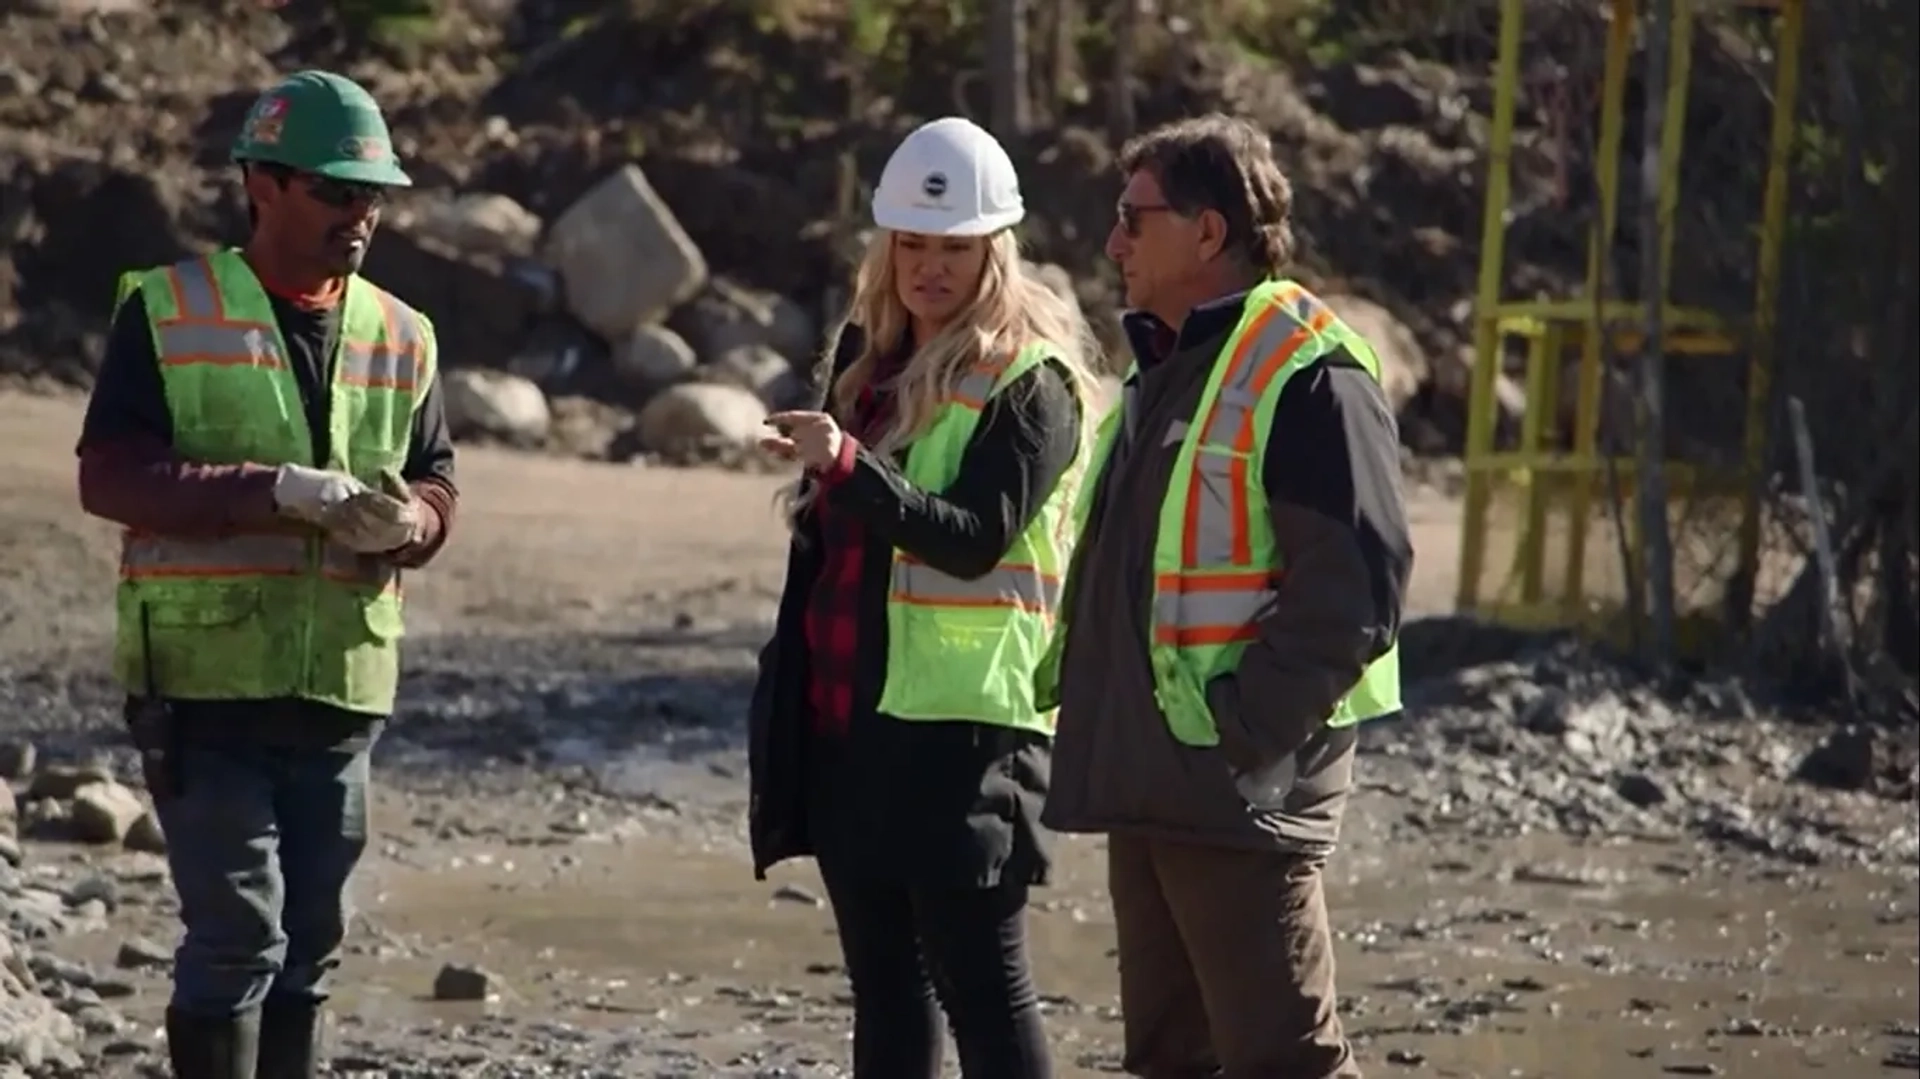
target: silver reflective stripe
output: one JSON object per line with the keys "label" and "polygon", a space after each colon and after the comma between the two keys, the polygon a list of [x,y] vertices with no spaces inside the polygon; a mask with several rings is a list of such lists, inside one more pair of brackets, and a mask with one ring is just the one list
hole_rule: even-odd
{"label": "silver reflective stripe", "polygon": [[222,318],[222,309],[217,286],[208,260],[201,258],[171,267],[169,275],[174,284],[180,319],[188,320],[216,321]]}
{"label": "silver reflective stripe", "polygon": [[384,293],[375,293],[385,316],[388,331],[384,342],[347,341],[343,344],[340,373],[341,382],[378,389],[410,390],[415,387],[419,374],[419,365],[424,349],[424,336],[417,315]]}
{"label": "silver reflective stripe", "polygon": [[1191,561],[1194,566],[1222,566],[1234,564],[1234,546],[1237,526],[1234,517],[1235,498],[1243,497],[1239,490],[1244,479],[1236,474],[1235,459],[1223,453],[1203,452],[1196,454],[1194,482],[1199,486],[1194,498],[1197,520],[1189,523],[1192,541]]}
{"label": "silver reflective stripe", "polygon": [[210,264],[205,258],[167,268],[178,306],[177,317],[156,324],[161,362],[166,365],[207,364],[281,368],[285,366],[277,348],[275,328],[268,324],[227,320]]}
{"label": "silver reflective stripe", "polygon": [[299,536],[259,534],[204,541],[128,535],[123,542],[122,571],[125,577],[219,577],[298,574],[305,568],[305,542]]}
{"label": "silver reflective stripe", "polygon": [[1156,597],[1156,618],[1161,626],[1190,630],[1244,626],[1260,614],[1263,607],[1276,596],[1273,588],[1257,588],[1226,590],[1203,590],[1184,592],[1161,592]]}
{"label": "silver reflective stripe", "polygon": [[982,409],[990,396],[1005,365],[976,365],[955,384],[953,393],[956,403],[976,409]]}
{"label": "silver reflective stripe", "polygon": [[273,340],[258,324],[164,322],[157,325],[163,364],[204,363],[246,365],[274,368],[283,367]]}
{"label": "silver reflective stripe", "polygon": [[1204,433],[1205,442],[1221,448],[1232,448],[1259,401],[1260,392],[1264,387],[1258,384],[1260,372],[1268,367],[1268,360],[1283,351],[1297,332],[1313,329],[1313,319],[1296,317],[1300,305],[1283,295],[1274,302],[1275,311],[1235,353],[1233,363],[1216,399]]}
{"label": "silver reflective stripe", "polygon": [[956,578],[942,573],[923,563],[896,556],[892,574],[893,598],[910,603],[938,606],[988,606],[1050,611],[1057,609],[1060,587],[1058,579],[1029,566],[1001,565],[979,578],[971,580]]}
{"label": "silver reflective stripe", "polygon": [[1237,446],[1241,431],[1250,423],[1259,399],[1258,373],[1280,354],[1304,327],[1283,305],[1264,321],[1236,353],[1206,423],[1195,462],[1196,514],[1190,522],[1192,565],[1203,567],[1235,564],[1235,542],[1246,522],[1235,517],[1236,500],[1243,500],[1245,477],[1236,473],[1235,462],[1241,453]]}

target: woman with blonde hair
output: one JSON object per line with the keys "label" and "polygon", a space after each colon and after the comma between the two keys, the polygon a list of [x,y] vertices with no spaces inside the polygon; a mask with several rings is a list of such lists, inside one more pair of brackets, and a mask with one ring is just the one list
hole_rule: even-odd
{"label": "woman with blonde hair", "polygon": [[766,448],[805,466],[787,501],[794,538],[774,635],[762,653],[751,715],[751,831],[757,877],[788,857],[814,856],[835,918],[854,999],[855,1079],[934,1079],[941,1074],[941,1009],[945,1010],[968,1079],[1039,1079],[1052,1073],[1025,941],[1027,890],[1046,881],[1049,860],[1038,815],[1046,794],[1053,715],[1035,707],[1033,678],[1048,636],[1071,544],[1070,505],[1091,419],[1084,416],[1093,346],[1077,308],[1023,268],[1012,230],[1024,214],[1015,171],[1002,146],[966,119],[944,118],[915,129],[889,159],[873,199],[875,225],[848,312],[825,355],[818,410],[775,414]]}

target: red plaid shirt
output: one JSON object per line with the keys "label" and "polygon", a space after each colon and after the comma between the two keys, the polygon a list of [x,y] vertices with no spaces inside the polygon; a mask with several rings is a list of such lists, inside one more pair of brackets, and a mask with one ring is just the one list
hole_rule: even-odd
{"label": "red plaid shirt", "polygon": [[[867,535],[860,521],[850,514],[830,512],[823,498],[813,503],[822,541],[822,567],[809,596],[804,625],[811,659],[809,696],[815,733],[833,736],[844,735],[851,720],[860,654],[860,594]],[[879,365],[857,400],[854,417],[834,465],[815,477],[827,489],[851,473],[860,437],[878,430],[892,412],[891,394],[883,395],[874,388],[897,371],[901,357]]]}

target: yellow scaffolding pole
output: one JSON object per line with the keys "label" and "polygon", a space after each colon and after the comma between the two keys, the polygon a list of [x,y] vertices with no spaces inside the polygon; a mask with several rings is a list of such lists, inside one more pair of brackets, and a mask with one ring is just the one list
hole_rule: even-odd
{"label": "yellow scaffolding pole", "polygon": [[[1497,408],[1494,400],[1499,352],[1498,322],[1504,264],[1505,217],[1510,199],[1512,137],[1518,90],[1524,0],[1502,0],[1495,84],[1496,92],[1490,137],[1489,168],[1474,326],[1475,360],[1470,379],[1465,453],[1469,461],[1492,452]],[[1457,586],[1457,607],[1470,610],[1475,604],[1485,553],[1484,544],[1491,492],[1489,475],[1467,469],[1460,574]]]}
{"label": "yellow scaffolding pole", "polygon": [[[1593,499],[1607,481],[1634,487],[1635,462],[1600,452],[1599,437],[1607,355],[1642,348],[1644,302],[1611,301],[1609,253],[1618,227],[1625,95],[1639,9],[1638,0],[1611,0],[1595,160],[1599,207],[1589,235],[1584,297],[1508,302],[1503,291],[1506,219],[1511,199],[1511,165],[1520,76],[1525,0],[1502,0],[1474,333],[1475,360],[1468,392],[1465,499],[1457,597],[1460,609],[1532,626],[1589,624],[1597,614],[1586,597],[1585,566]],[[1778,10],[1774,106],[1753,313],[1749,319],[1670,305],[1670,291],[1694,36],[1698,12],[1718,0],[1674,0],[1657,210],[1660,229],[1659,294],[1665,304],[1661,347],[1668,355],[1721,356],[1749,353],[1743,468],[1726,476],[1675,463],[1668,467],[1673,497],[1707,494],[1734,498],[1740,506],[1739,565],[1748,581],[1757,562],[1759,472],[1765,461],[1768,374],[1770,370],[1805,0],[1730,0],[1734,5]],[[1525,499],[1510,581],[1518,595],[1482,595],[1494,498],[1505,488],[1519,488]],[[1527,405],[1516,451],[1496,450],[1497,388],[1506,342],[1513,337],[1525,341]],[[1553,433],[1563,361],[1570,350],[1578,352],[1571,445],[1563,451]],[[1556,501],[1566,509],[1566,559],[1557,596],[1550,585],[1546,550]],[[1639,557],[1638,521],[1629,517],[1629,557]]]}

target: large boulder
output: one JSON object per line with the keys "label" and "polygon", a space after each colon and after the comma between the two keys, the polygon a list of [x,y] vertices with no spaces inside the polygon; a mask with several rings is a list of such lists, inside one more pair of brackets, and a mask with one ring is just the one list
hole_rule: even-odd
{"label": "large boulder", "polygon": [[694,348],[679,335],[662,326],[640,326],[612,356],[614,371],[622,386],[631,391],[636,400],[642,400],[665,387],[686,379],[696,369],[697,359]]}
{"label": "large boulder", "polygon": [[749,447],[769,431],[763,426],[770,410],[757,395],[741,386],[721,383],[688,382],[668,388],[654,397],[636,417],[636,433],[642,449],[676,458],[693,458],[710,451],[727,451]]}
{"label": "large boulder", "polygon": [[628,164],[601,182],[552,223],[543,249],[545,261],[558,270],[564,282],[568,307],[575,317],[611,343],[623,342],[640,326],[660,321],[675,307],[694,296],[708,278],[707,261],[638,166]]}
{"label": "large boulder", "polygon": [[751,391],[772,409],[796,408],[807,396],[807,382],[785,357],[766,346],[748,345],[732,348],[713,360],[707,367],[715,379],[739,385]]}
{"label": "large boulder", "polygon": [[533,254],[543,227],[541,219],[508,196],[496,193],[480,192],[456,196],[434,196],[418,201],[388,221],[419,235],[430,237],[456,250],[482,252],[507,257],[527,257]]}
{"label": "large boulder", "polygon": [[552,422],[552,416],[545,396],[538,386],[528,379],[498,371],[462,369],[446,373],[444,400],[450,428],[456,437],[477,437],[500,441],[519,446],[537,446],[547,438]]}
{"label": "large boulder", "polygon": [[715,277],[698,295],[675,311],[666,324],[680,334],[702,360],[709,363],[739,348],[766,348],[797,364],[808,365],[819,344],[819,330],[813,315],[791,299],[772,292],[756,289],[723,277]]}

